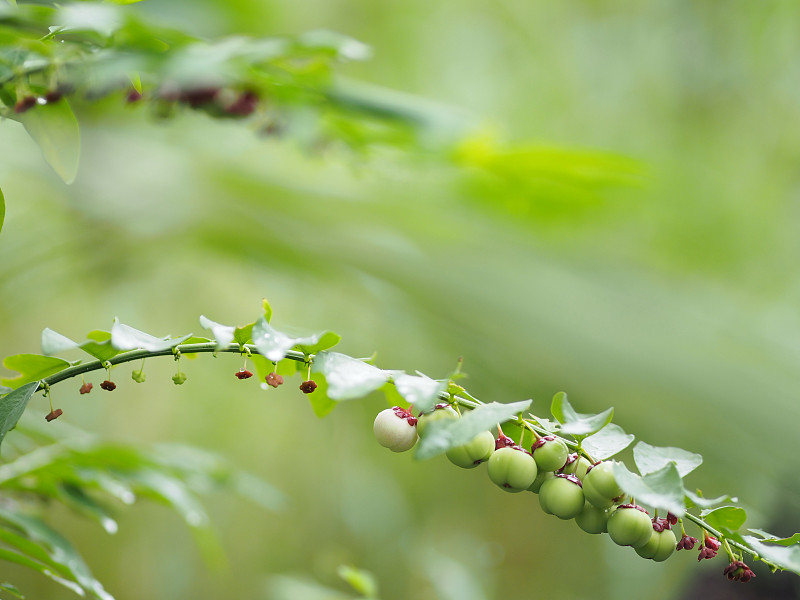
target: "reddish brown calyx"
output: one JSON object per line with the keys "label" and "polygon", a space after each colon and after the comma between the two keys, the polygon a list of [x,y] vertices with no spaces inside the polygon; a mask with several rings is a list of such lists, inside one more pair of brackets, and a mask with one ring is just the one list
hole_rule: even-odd
{"label": "reddish brown calyx", "polygon": [[565,479],[577,485],[582,488],[582,482],[578,477],[573,474],[557,474],[556,477]]}
{"label": "reddish brown calyx", "polygon": [[549,435],[547,436],[541,437],[535,441],[535,442],[532,446],[531,450],[532,452],[536,449],[544,445],[548,442],[556,440],[556,436]]}
{"label": "reddish brown calyx", "polygon": [[315,391],[318,385],[312,380],[308,380],[301,383],[299,387],[302,392],[306,394],[309,394]]}
{"label": "reddish brown calyx", "polygon": [[688,535],[684,534],[681,539],[677,542],[676,550],[681,550],[685,549],[691,551],[698,542],[698,539]]}
{"label": "reddish brown calyx", "polygon": [[284,383],[284,378],[280,375],[276,373],[272,372],[266,376],[266,383],[272,387],[276,388]]}
{"label": "reddish brown calyx", "polygon": [[86,382],[80,387],[79,392],[81,395],[90,393],[93,388],[93,384],[91,383],[86,383]]}
{"label": "reddish brown calyx", "polygon": [[37,102],[36,96],[29,95],[24,97],[17,102],[14,107],[14,112],[18,114],[24,113],[35,106]]}
{"label": "reddish brown calyx", "polygon": [[648,515],[649,517],[649,513],[642,507],[638,505],[634,504],[623,504],[618,507],[619,508],[630,508],[638,510]]}
{"label": "reddish brown calyx", "polygon": [[724,573],[729,580],[739,581],[745,583],[756,576],[750,568],[743,562],[738,560],[733,562],[725,568]]}
{"label": "reddish brown calyx", "polygon": [[653,527],[654,531],[658,532],[662,532],[666,529],[671,529],[672,526],[668,519],[669,518],[657,517],[652,519]]}
{"label": "reddish brown calyx", "polygon": [[416,426],[417,422],[417,418],[413,414],[410,409],[404,409],[398,406],[391,408],[398,418],[405,419],[410,426]]}
{"label": "reddish brown calyx", "polygon": [[47,422],[50,422],[62,415],[63,413],[62,409],[55,409],[46,415],[45,418]]}
{"label": "reddish brown calyx", "polygon": [[708,532],[704,531],[704,538],[698,558],[698,562],[704,559],[710,559],[716,556],[721,544],[714,536],[710,536]]}
{"label": "reddish brown calyx", "polygon": [[100,385],[101,389],[108,391],[111,391],[115,390],[117,386],[114,382],[109,380],[104,380]]}
{"label": "reddish brown calyx", "polygon": [[253,376],[253,373],[248,370],[245,369],[241,369],[235,373],[235,375],[239,380],[247,379]]}

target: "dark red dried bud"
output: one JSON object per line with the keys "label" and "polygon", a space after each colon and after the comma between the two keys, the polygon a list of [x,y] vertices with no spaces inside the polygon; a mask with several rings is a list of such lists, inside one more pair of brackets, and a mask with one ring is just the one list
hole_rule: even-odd
{"label": "dark red dried bud", "polygon": [[671,529],[671,525],[668,519],[669,518],[657,517],[652,520],[653,526],[654,531],[658,532],[662,532],[666,529]]}
{"label": "dark red dried bud", "polygon": [[[558,470],[558,473],[562,473],[566,468],[568,466],[577,460],[579,456],[578,453],[572,453],[568,455],[564,465]],[[588,469],[587,472],[588,474]]]}
{"label": "dark red dried bud", "polygon": [[37,101],[36,96],[28,95],[19,100],[15,105],[14,110],[15,113],[20,114],[25,112],[32,108],[36,105]]}
{"label": "dark red dried bud", "polygon": [[272,372],[266,376],[266,383],[271,386],[275,388],[284,383],[284,378],[276,373]]}
{"label": "dark red dried bud", "polygon": [[671,526],[676,525],[678,521],[678,517],[672,513],[668,513],[667,518],[667,520]]}
{"label": "dark red dried bud", "polygon": [[582,483],[580,479],[576,476],[573,474],[557,474],[556,477],[566,479],[582,488]]}
{"label": "dark red dried bud", "polygon": [[253,376],[253,373],[248,370],[245,369],[241,369],[235,373],[235,375],[239,380],[247,379]]}
{"label": "dark red dried bud", "polygon": [[218,87],[209,87],[207,88],[197,88],[181,92],[178,98],[179,101],[186,103],[193,108],[197,108],[213,101],[220,91]]}
{"label": "dark red dried bud", "polygon": [[251,91],[246,91],[239,95],[234,102],[225,107],[225,110],[228,114],[236,116],[247,116],[253,113],[259,101],[258,95]]}
{"label": "dark red dried bud", "polygon": [[91,383],[83,383],[79,390],[80,395],[81,394],[86,394],[90,393],[93,388],[93,384]]}
{"label": "dark red dried bud", "polygon": [[109,380],[104,380],[100,385],[100,387],[104,390],[108,391],[112,391],[116,389],[116,384],[113,382]]}
{"label": "dark red dried bud", "polygon": [[417,418],[413,416],[413,414],[410,409],[404,409],[398,406],[391,408],[398,417],[406,420],[410,426],[415,426],[417,423]]}
{"label": "dark red dried bud", "polygon": [[725,568],[724,573],[729,580],[736,580],[745,583],[756,576],[750,568],[746,564],[741,561],[734,561]]}
{"label": "dark red dried bud", "polygon": [[531,448],[532,453],[536,449],[544,445],[548,442],[556,440],[556,436],[551,435],[547,436],[541,437],[535,441]]}
{"label": "dark red dried bud", "polygon": [[721,545],[719,541],[715,537],[708,534],[708,532],[704,531],[704,540],[703,545],[707,548],[713,549],[715,552],[718,551]]}
{"label": "dark red dried bud", "polygon": [[312,380],[308,380],[301,383],[299,387],[302,392],[306,394],[310,394],[310,393],[314,392],[318,385]]}
{"label": "dark red dried bud", "polygon": [[515,441],[511,438],[501,433],[496,439],[495,444],[495,450],[498,450],[502,448],[509,447],[516,447],[517,445]]}
{"label": "dark red dried bud", "polygon": [[45,417],[46,421],[48,422],[52,421],[57,418],[64,413],[61,409],[56,409],[48,413]]}
{"label": "dark red dried bud", "polygon": [[676,549],[679,550],[685,549],[691,551],[698,542],[698,539],[684,534],[677,544]]}
{"label": "dark red dried bud", "polygon": [[135,103],[141,100],[143,96],[140,92],[135,89],[131,89],[128,93],[126,97],[126,102],[131,103]]}
{"label": "dark red dried bud", "polygon": [[44,98],[48,104],[53,104],[58,102],[62,99],[63,95],[61,91],[57,90],[52,90],[45,94]]}
{"label": "dark red dried bud", "polygon": [[647,511],[642,507],[638,505],[634,504],[623,504],[618,506],[618,508],[632,508],[640,511],[648,515],[649,515],[648,511]]}

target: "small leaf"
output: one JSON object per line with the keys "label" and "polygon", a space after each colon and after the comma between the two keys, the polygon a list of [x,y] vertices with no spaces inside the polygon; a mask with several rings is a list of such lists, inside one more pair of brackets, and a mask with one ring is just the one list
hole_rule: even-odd
{"label": "small leaf", "polygon": [[596,460],[603,460],[612,457],[630,445],[633,441],[635,436],[632,434],[627,434],[622,428],[615,424],[609,423],[598,432],[585,438],[582,442],[582,447],[590,456]]}
{"label": "small leaf", "polygon": [[666,510],[679,517],[685,515],[684,496],[684,490],[681,478],[674,463],[669,463],[658,471],[646,475],[642,477],[629,471],[623,463],[616,462],[614,466],[614,475],[617,482],[624,491],[635,498],[637,502],[641,502],[652,506],[656,508]]}
{"label": "small leaf", "polygon": [[693,492],[689,490],[684,490],[687,507],[697,506],[704,509],[713,507],[725,502],[735,502],[738,500],[728,495],[723,495],[716,498],[710,498],[712,499],[705,498],[698,493]]}
{"label": "small leaf", "polygon": [[328,384],[328,396],[333,400],[339,401],[360,398],[381,387],[388,381],[391,373],[378,368],[346,355],[334,352],[319,352],[313,361],[312,370],[323,374]]}
{"label": "small leaf", "polygon": [[702,464],[702,456],[679,448],[671,447],[654,447],[640,440],[633,449],[634,461],[641,474],[645,474],[657,471],[662,468],[668,463],[673,462],[676,466],[679,474],[684,477]]}
{"label": "small leaf", "polygon": [[447,386],[448,382],[443,382],[434,380],[420,373],[416,377],[404,373],[394,378],[394,384],[398,393],[407,402],[420,412],[426,412],[433,408],[439,400],[439,396]]}
{"label": "small leaf", "polygon": [[267,322],[266,317],[262,317],[252,326],[252,336],[253,342],[260,353],[273,362],[281,361],[291,349],[297,348],[306,355],[314,354],[337,344],[341,338],[338,334],[328,331],[317,333],[303,337],[292,337],[282,332],[276,330]]}
{"label": "small leaf", "polygon": [[118,350],[124,351],[140,349],[154,352],[168,349],[176,346],[192,336],[189,334],[176,338],[158,338],[121,323],[115,318],[111,331],[111,345]]}
{"label": "small leaf", "polygon": [[327,331],[302,338],[296,338],[295,348],[307,355],[311,355],[328,349],[338,344],[341,339],[340,335],[331,331]]}
{"label": "small leaf", "polygon": [[4,591],[12,596],[21,600],[25,600],[25,596],[12,584],[7,582],[2,582],[4,583],[0,583],[0,590]]}
{"label": "small leaf", "polygon": [[111,333],[106,331],[98,330],[93,330],[87,336],[87,342],[82,343],[80,347],[86,352],[102,362],[106,362],[115,356],[120,354],[120,350],[115,349],[111,344]]}
{"label": "small leaf", "polygon": [[232,343],[234,339],[235,328],[231,326],[222,325],[211,320],[202,315],[200,317],[200,323],[203,328],[211,330],[216,340],[216,350],[218,351],[226,347]]}
{"label": "small leaf", "polygon": [[246,325],[235,328],[234,333],[234,341],[242,346],[251,342],[252,332],[255,323],[251,323]]}
{"label": "small leaf", "polygon": [[38,381],[61,371],[70,366],[69,362],[60,358],[31,354],[19,354],[6,357],[3,361],[3,366],[10,370],[17,371],[21,374],[12,378],[6,378],[0,379],[0,384],[15,388],[29,382]]}
{"label": "small leaf", "polygon": [[262,299],[262,305],[264,312],[264,317],[267,322],[270,322],[272,317],[273,311],[271,306],[267,299]]}
{"label": "small leaf", "polygon": [[378,588],[377,582],[372,573],[349,566],[345,565],[341,565],[337,570],[337,574],[357,592],[365,598],[377,598]]}
{"label": "small leaf", "polygon": [[505,404],[494,402],[482,405],[466,413],[459,419],[442,419],[430,423],[425,430],[425,434],[417,445],[415,452],[415,459],[426,459],[443,453],[452,448],[466,444],[481,432],[488,430],[513,418],[521,412],[528,409],[533,400],[526,400],[518,402]]}
{"label": "small leaf", "polygon": [[559,392],[554,397],[551,404],[551,411],[554,417],[562,424],[560,432],[572,435],[579,439],[592,434],[598,431],[610,423],[613,417],[613,407],[606,410],[598,414],[585,414],[577,413],[567,399],[567,394],[563,392]]}
{"label": "small leaf", "polygon": [[754,550],[756,554],[782,569],[791,571],[800,576],[800,544],[794,544],[790,546],[773,545],[763,542],[752,536],[743,536],[743,541]]}
{"label": "small leaf", "polygon": [[746,519],[746,512],[742,507],[729,506],[725,506],[708,510],[703,510],[700,515],[706,520],[708,524],[717,529],[725,529],[729,531],[734,532],[742,527]]}
{"label": "small leaf", "polygon": [[787,538],[778,536],[774,534],[772,534],[760,529],[749,529],[747,530],[761,537],[761,541],[773,543],[783,546],[790,546],[800,543],[800,533],[796,533]]}
{"label": "small leaf", "polygon": [[59,102],[39,105],[17,117],[33,140],[38,145],[46,160],[65,183],[69,184],[73,182],[77,174],[80,152],[80,136],[78,122],[66,99],[62,98]]}

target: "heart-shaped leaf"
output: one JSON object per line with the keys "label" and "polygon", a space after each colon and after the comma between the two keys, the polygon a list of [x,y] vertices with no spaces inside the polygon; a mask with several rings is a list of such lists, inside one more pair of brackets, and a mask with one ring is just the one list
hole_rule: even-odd
{"label": "heart-shaped leaf", "polygon": [[312,370],[323,374],[328,384],[328,396],[332,399],[337,401],[348,400],[363,397],[384,385],[390,378],[391,372],[382,370],[359,360],[346,355],[334,352],[320,352],[314,359]]}
{"label": "heart-shaped leaf", "polygon": [[17,371],[21,374],[12,378],[6,378],[0,379],[0,384],[13,388],[17,388],[24,384],[31,382],[38,381],[61,371],[70,366],[69,362],[60,358],[31,354],[19,354],[6,357],[3,361],[3,366],[10,370]]}
{"label": "heart-shaped leaf", "polygon": [[614,475],[617,482],[624,491],[635,498],[637,502],[641,502],[670,512],[679,517],[685,515],[684,492],[682,480],[674,463],[669,463],[659,470],[642,477],[629,471],[622,462],[616,462],[614,466]]}
{"label": "heart-shaped leaf", "polygon": [[633,452],[635,464],[642,474],[646,474],[657,471],[670,462],[675,464],[680,475],[684,477],[702,464],[702,456],[679,448],[671,447],[654,447],[640,440],[635,446]]}
{"label": "heart-shaped leaf", "polygon": [[562,425],[560,432],[572,435],[577,438],[580,439],[597,432],[610,423],[613,417],[613,407],[606,410],[598,414],[583,414],[576,412],[568,400],[566,392],[559,392],[554,397],[551,404],[551,411],[553,415]]}
{"label": "heart-shaped leaf", "polygon": [[36,106],[34,110],[29,110],[17,117],[33,140],[39,147],[45,159],[64,182],[69,184],[73,182],[77,173],[80,154],[80,136],[78,122],[66,99],[62,98],[59,102]]}
{"label": "heart-shaped leaf", "polygon": [[725,529],[729,531],[734,532],[741,528],[744,524],[747,516],[746,512],[742,507],[728,506],[721,507],[702,511],[700,516],[704,518],[708,524],[717,529]]}
{"label": "heart-shaped leaf", "polygon": [[596,460],[603,460],[612,457],[630,445],[633,441],[635,436],[632,434],[627,434],[622,428],[615,424],[609,423],[599,431],[585,438],[582,442],[582,447],[590,456]]}

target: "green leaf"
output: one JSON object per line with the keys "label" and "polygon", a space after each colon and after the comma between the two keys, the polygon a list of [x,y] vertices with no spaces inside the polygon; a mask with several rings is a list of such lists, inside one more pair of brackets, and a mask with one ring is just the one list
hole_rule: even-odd
{"label": "green leaf", "polygon": [[782,569],[791,571],[800,576],[800,544],[794,544],[790,546],[774,545],[763,542],[752,536],[743,536],[744,542],[749,546],[762,558]]}
{"label": "green leaf", "polygon": [[294,348],[295,348],[307,355],[315,354],[328,349],[338,344],[341,339],[340,335],[331,331],[325,331],[306,337],[297,339]]}
{"label": "green leaf", "polygon": [[400,396],[417,410],[421,412],[426,412],[433,408],[439,400],[439,395],[447,388],[448,381],[437,381],[430,378],[421,373],[415,376],[410,375],[403,373],[393,378],[396,389]]}
{"label": "green leaf", "polygon": [[323,374],[328,384],[328,396],[335,401],[349,400],[363,397],[384,385],[389,379],[391,373],[380,369],[364,362],[346,355],[334,352],[319,352],[313,361],[312,370]]}
{"label": "green leaf", "polygon": [[6,378],[0,379],[0,384],[15,388],[29,382],[38,381],[61,371],[70,366],[69,362],[60,358],[31,354],[19,354],[6,357],[3,361],[3,366],[10,370],[17,371],[21,374],[12,378]]}
{"label": "green leaf", "polygon": [[235,329],[233,326],[222,325],[211,320],[202,315],[200,317],[200,323],[203,328],[211,330],[216,342],[216,350],[219,351],[221,349],[226,347],[233,342]]}
{"label": "green leaf", "polygon": [[65,183],[69,184],[73,182],[77,174],[80,152],[80,136],[78,122],[65,98],[58,102],[39,105],[17,117],[31,137],[41,150],[46,160]]}
{"label": "green leaf", "polygon": [[271,306],[267,299],[262,299],[262,305],[264,312],[264,317],[268,323],[270,322],[273,314],[273,311]]}
{"label": "green leaf", "polygon": [[702,464],[702,456],[679,448],[671,447],[654,447],[640,440],[633,449],[634,461],[641,474],[645,474],[657,471],[662,468],[668,463],[674,463],[680,475],[684,477]]}
{"label": "green leaf", "polygon": [[37,389],[39,385],[39,381],[35,381],[24,385],[14,390],[0,399],[0,445],[5,436],[10,430],[14,428],[22,415],[30,399]]}
{"label": "green leaf", "polygon": [[518,402],[505,404],[494,402],[482,405],[466,413],[459,419],[442,419],[430,423],[425,430],[425,434],[417,445],[415,452],[415,458],[422,460],[441,454],[452,448],[466,444],[481,432],[488,430],[513,418],[521,412],[528,409],[533,400],[526,400]]}
{"label": "green leaf", "polygon": [[551,411],[554,417],[562,424],[561,432],[572,435],[577,438],[581,438],[592,434],[598,431],[610,423],[613,417],[613,407],[606,410],[598,414],[585,414],[577,413],[567,399],[567,394],[563,392],[559,392],[554,397],[551,404]]}
{"label": "green leaf", "polygon": [[3,194],[1,188],[0,191],[0,232],[2,231],[3,223],[4,223],[5,211],[5,202]]}
{"label": "green leaf", "polygon": [[255,323],[251,323],[246,325],[235,328],[234,333],[234,341],[242,346],[252,341],[252,331]]}
{"label": "green leaf", "polygon": [[103,330],[92,330],[87,336],[87,342],[82,343],[80,346],[83,350],[97,359],[103,362],[107,361],[122,352],[114,348],[111,343],[111,333]]}
{"label": "green leaf", "polygon": [[632,434],[627,434],[622,428],[615,424],[609,423],[598,432],[585,438],[582,442],[582,448],[591,456],[596,460],[603,460],[612,457],[630,445],[636,437]]}
{"label": "green leaf", "polygon": [[704,497],[698,493],[693,492],[689,490],[684,490],[686,502],[688,507],[696,506],[704,509],[707,508],[711,508],[724,502],[728,502],[730,501],[735,502],[738,500],[728,495],[724,495],[714,498],[709,499]]}
{"label": "green leaf", "polygon": [[341,565],[337,570],[337,574],[357,592],[366,598],[377,598],[378,588],[377,582],[372,573],[346,565]]}
{"label": "green leaf", "polygon": [[313,393],[307,395],[313,411],[318,418],[322,418],[328,415],[336,406],[337,402],[328,396],[328,385],[324,375],[319,374],[315,380],[317,387]]}
{"label": "green leaf", "polygon": [[617,482],[624,491],[635,498],[637,502],[645,503],[659,509],[667,510],[679,517],[685,515],[684,490],[681,478],[674,463],[669,463],[659,470],[641,477],[629,471],[623,463],[617,462],[614,466],[614,475]]}
{"label": "green leaf", "polygon": [[276,330],[270,325],[265,317],[261,317],[252,327],[252,340],[259,352],[271,361],[276,362],[282,360],[291,349],[296,348],[307,355],[321,351],[336,345],[341,338],[338,334],[330,331],[321,332],[302,337],[292,337],[282,332]]}
{"label": "green leaf", "polygon": [[25,600],[25,596],[12,584],[7,582],[2,582],[4,583],[0,583],[0,590],[4,591],[12,596],[21,600]]}
{"label": "green leaf", "polygon": [[703,510],[700,515],[706,520],[708,524],[717,529],[725,529],[729,531],[734,532],[742,527],[746,519],[746,512],[743,508],[734,506],[726,506],[707,510]]}
{"label": "green leaf", "polygon": [[192,333],[176,338],[158,338],[121,323],[115,318],[111,331],[111,345],[118,350],[124,351],[140,349],[154,352],[169,349],[181,343],[191,337]]}
{"label": "green leaf", "polygon": [[71,339],[48,328],[46,328],[42,331],[41,342],[42,353],[48,356],[60,353],[65,351],[74,349],[79,347],[79,344]]}
{"label": "green leaf", "polygon": [[800,543],[800,533],[796,533],[789,537],[788,538],[775,535],[760,529],[749,529],[747,530],[761,537],[761,541],[773,543],[783,546],[791,546]]}

